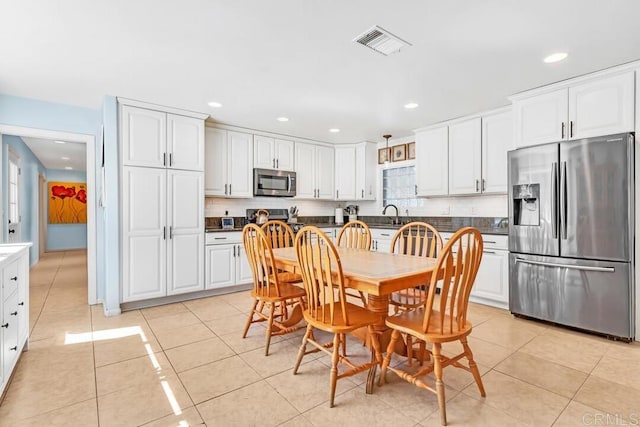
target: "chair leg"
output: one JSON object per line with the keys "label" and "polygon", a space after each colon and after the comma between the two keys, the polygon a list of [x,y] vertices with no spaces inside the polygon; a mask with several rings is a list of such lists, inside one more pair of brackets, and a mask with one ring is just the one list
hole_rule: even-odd
{"label": "chair leg", "polygon": [[296,361],[293,372],[294,376],[297,372],[300,364],[304,356],[306,351],[306,347],[309,337],[313,336],[312,330],[312,326],[308,325],[304,337],[303,335],[302,343],[298,352],[297,360]]}
{"label": "chair leg", "polygon": [[378,385],[381,386],[386,380],[386,372],[391,360],[392,355],[394,352],[395,346],[397,342],[400,337],[400,332],[396,330],[393,330],[389,344],[387,350],[386,356],[383,361],[379,378]]}
{"label": "chair leg", "polygon": [[413,364],[413,343],[412,336],[408,334],[407,335],[407,358],[408,358],[407,362],[408,366],[412,366]]}
{"label": "chair leg", "polygon": [[447,423],[446,418],[445,395],[444,384],[442,380],[442,366],[441,343],[434,343],[433,348],[434,369],[434,373],[436,378],[436,387],[438,403],[440,411],[441,417],[441,424],[446,427]]}
{"label": "chair leg", "polygon": [[468,344],[466,336],[460,340],[464,349],[465,355],[469,362],[469,367],[471,370],[472,374],[479,389],[480,393],[482,397],[486,397],[485,389],[484,388],[479,370],[473,358],[472,352]]}
{"label": "chair leg", "polygon": [[246,324],[244,330],[242,337],[242,338],[246,338],[246,336],[250,327],[250,326],[253,321],[254,314],[256,310],[256,307],[258,303],[258,299],[254,299],[250,313]]}
{"label": "chair leg", "polygon": [[342,336],[340,337],[341,343],[342,354],[345,358],[347,356],[346,351],[346,339],[345,334],[339,334]]}
{"label": "chair leg", "polygon": [[363,307],[367,308],[367,300],[363,292],[358,290],[360,298],[363,304]]}
{"label": "chair leg", "polygon": [[269,356],[269,350],[272,333],[273,324],[276,305],[275,303],[270,303],[268,322],[266,333],[266,337],[265,356]]}
{"label": "chair leg", "polygon": [[332,408],[334,405],[334,401],[337,382],[338,370],[337,368],[339,360],[339,353],[341,338],[341,334],[336,333],[334,336],[333,348],[332,361],[332,365],[330,375],[330,399],[329,406]]}

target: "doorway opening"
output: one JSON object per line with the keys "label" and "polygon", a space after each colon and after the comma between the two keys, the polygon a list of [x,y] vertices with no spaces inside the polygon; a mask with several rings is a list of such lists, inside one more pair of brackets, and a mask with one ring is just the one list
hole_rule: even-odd
{"label": "doorway opening", "polygon": [[[95,135],[90,135],[73,133],[5,125],[0,125],[0,141],[3,135],[10,135],[25,139],[49,140],[52,145],[56,141],[82,145],[83,153],[83,163],[86,167],[86,181],[82,196],[86,203],[86,233],[88,304],[92,305],[99,303],[96,281],[96,206],[97,194],[95,182],[95,142]],[[46,209],[49,199],[49,177],[45,178],[44,174],[38,173],[33,178],[32,189],[36,215],[31,218],[32,226],[30,239],[39,243],[38,257],[46,248],[47,236],[51,237],[47,230],[48,218]],[[4,211],[5,219],[9,218],[13,206],[9,202]],[[20,162],[25,160],[18,158],[18,165],[17,194],[19,194],[20,179]],[[7,231],[11,230],[11,225],[4,221],[0,221],[0,237],[3,233],[3,227],[7,224]],[[16,200],[16,209],[18,213],[18,223],[25,222],[20,220],[20,200],[19,196]],[[9,187],[5,187],[10,194],[11,177],[3,173],[8,181]],[[11,153],[7,151],[8,160],[11,164]],[[4,200],[2,195],[0,192],[0,200]],[[73,211],[73,215],[77,215],[77,211]],[[0,161],[3,154],[0,151]],[[37,231],[33,231],[37,226]],[[10,172],[11,166],[8,166]]]}

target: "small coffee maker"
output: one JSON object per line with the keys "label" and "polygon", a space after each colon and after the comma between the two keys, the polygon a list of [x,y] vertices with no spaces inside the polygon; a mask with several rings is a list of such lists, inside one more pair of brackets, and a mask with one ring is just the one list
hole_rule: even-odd
{"label": "small coffee maker", "polygon": [[355,221],[357,220],[357,216],[358,206],[356,205],[349,205],[344,208],[344,212],[348,214],[348,220],[351,221]]}

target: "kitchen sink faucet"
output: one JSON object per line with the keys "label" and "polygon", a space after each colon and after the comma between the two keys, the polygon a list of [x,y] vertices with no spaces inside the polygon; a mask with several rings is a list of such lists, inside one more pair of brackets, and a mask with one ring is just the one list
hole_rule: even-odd
{"label": "kitchen sink faucet", "polygon": [[395,218],[393,218],[391,219],[391,223],[394,225],[398,225],[400,224],[400,220],[398,214],[398,209],[396,205],[392,204],[388,204],[384,206],[382,213],[382,215],[385,215],[386,213],[387,208],[391,207],[395,208]]}

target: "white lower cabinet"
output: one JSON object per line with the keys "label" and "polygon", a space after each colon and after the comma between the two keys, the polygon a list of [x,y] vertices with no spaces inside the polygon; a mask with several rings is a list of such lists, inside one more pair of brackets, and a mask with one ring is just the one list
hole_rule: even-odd
{"label": "white lower cabinet", "polygon": [[383,229],[374,229],[370,229],[372,236],[372,241],[371,250],[377,252],[390,253],[390,247],[391,241],[396,231],[397,230]]}
{"label": "white lower cabinet", "polygon": [[204,188],[202,172],[171,170],[155,168],[123,167],[122,233],[122,257],[123,285],[122,302],[128,302],[204,290]]}
{"label": "white lower cabinet", "polygon": [[241,232],[218,232],[207,234],[206,258],[205,289],[215,289],[250,283],[253,281],[253,274],[247,259],[241,239]]}
{"label": "white lower cabinet", "polygon": [[4,392],[17,363],[20,353],[28,348],[29,300],[28,288],[29,284],[29,264],[28,260],[30,243],[28,244],[0,245],[0,275],[2,282],[0,298],[0,396]]}
{"label": "white lower cabinet", "polygon": [[[509,273],[508,250],[508,237],[505,235],[491,235],[487,234],[483,236],[483,245],[484,247],[482,260],[471,292],[470,301],[505,309],[508,309],[509,293],[508,279]],[[454,233],[441,233],[444,245]]]}

